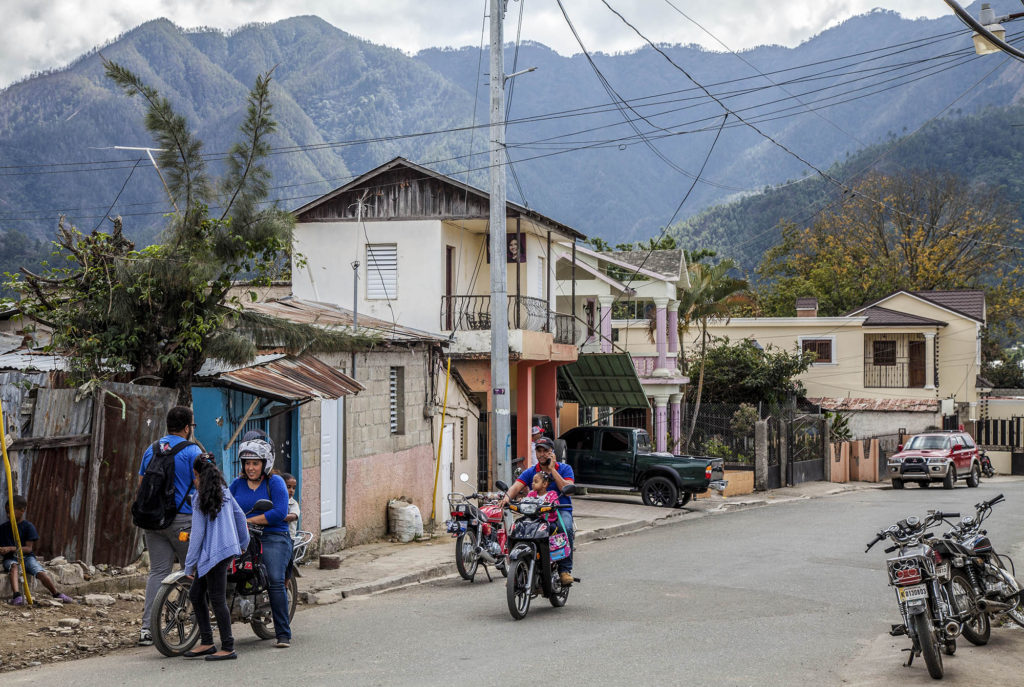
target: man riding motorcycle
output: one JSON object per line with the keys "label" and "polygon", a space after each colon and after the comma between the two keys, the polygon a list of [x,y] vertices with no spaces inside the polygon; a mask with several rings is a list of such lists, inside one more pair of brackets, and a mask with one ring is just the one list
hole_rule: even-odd
{"label": "man riding motorcycle", "polygon": [[506,504],[517,497],[522,492],[529,491],[535,474],[539,471],[547,472],[550,477],[548,491],[555,491],[559,496],[559,502],[570,506],[569,508],[558,510],[561,522],[557,529],[565,532],[569,541],[570,555],[558,562],[559,580],[564,587],[573,584],[572,565],[574,549],[574,530],[571,503],[571,498],[562,492],[566,485],[575,482],[572,467],[565,463],[557,463],[554,454],[554,443],[550,438],[542,437],[535,444],[537,463],[520,474],[503,499],[502,505]]}

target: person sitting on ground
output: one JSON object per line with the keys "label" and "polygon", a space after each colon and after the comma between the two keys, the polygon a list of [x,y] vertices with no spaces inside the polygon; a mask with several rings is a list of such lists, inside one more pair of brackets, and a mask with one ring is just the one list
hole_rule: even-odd
{"label": "person sitting on ground", "polygon": [[[16,495],[13,498],[15,520],[17,524],[24,564],[28,576],[37,578],[52,595],[56,599],[64,603],[75,603],[70,597],[60,592],[50,576],[36,558],[33,550],[35,544],[40,538],[33,524],[25,519],[28,503],[24,496]],[[3,567],[5,572],[9,573],[12,592],[11,605],[21,606],[27,603],[20,589],[20,566],[18,550],[10,522],[0,525],[0,552],[3,556]]]}
{"label": "person sitting on ground", "polygon": [[297,489],[297,479],[289,473],[279,473],[285,482],[288,492],[289,499],[288,504],[288,514],[284,520],[288,525],[290,534],[293,538],[297,535],[298,522],[301,512],[299,504],[294,497]]}
{"label": "person sitting on ground", "polygon": [[[235,556],[243,554],[249,543],[249,532],[244,513],[232,496],[211,454],[203,453],[194,460],[193,467],[196,492],[192,500],[192,524],[184,569],[187,575],[194,577],[189,593],[200,632],[200,644],[182,655],[189,657],[205,656],[207,661],[229,660],[237,658],[231,627],[231,616],[226,599],[227,569]],[[211,607],[216,619],[221,640],[220,651],[214,646],[210,616]]]}

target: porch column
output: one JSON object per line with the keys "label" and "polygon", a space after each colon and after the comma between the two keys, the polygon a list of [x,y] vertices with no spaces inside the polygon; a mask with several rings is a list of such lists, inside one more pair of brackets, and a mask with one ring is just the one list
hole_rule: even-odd
{"label": "porch column", "polygon": [[557,396],[557,363],[545,363],[536,368],[534,374],[535,400],[535,413],[549,416],[556,427],[558,419]]}
{"label": "porch column", "polygon": [[666,326],[668,298],[655,298],[654,301],[656,308],[656,326],[657,370],[666,370],[667,366],[667,345]]}
{"label": "porch column", "polygon": [[[532,373],[532,364],[521,360],[516,363],[517,394],[516,403],[516,430],[515,453],[512,457],[513,462],[519,457],[525,457],[526,461],[521,465],[524,469],[529,466],[532,419],[534,408],[534,377]],[[503,446],[498,448],[503,451]]]}
{"label": "porch column", "polygon": [[667,450],[667,406],[669,397],[665,395],[654,396],[655,406],[654,431],[655,431],[655,447],[657,452],[663,452]]}
{"label": "porch column", "polygon": [[614,300],[612,296],[599,296],[598,300],[600,307],[600,333],[601,353],[612,353],[612,347],[611,334],[612,330],[611,325],[611,312],[612,304]]}
{"label": "porch column", "polygon": [[670,394],[669,401],[669,432],[672,438],[672,443],[669,450],[675,454],[679,453],[681,446],[681,407],[682,393]]}
{"label": "porch column", "polygon": [[679,350],[678,331],[678,311],[680,303],[678,300],[669,300],[667,316],[668,351],[669,355],[678,354]]}
{"label": "porch column", "polygon": [[925,381],[925,389],[931,390],[935,389],[935,332],[926,332],[924,335],[926,343],[925,350],[926,354],[925,367],[926,376]]}

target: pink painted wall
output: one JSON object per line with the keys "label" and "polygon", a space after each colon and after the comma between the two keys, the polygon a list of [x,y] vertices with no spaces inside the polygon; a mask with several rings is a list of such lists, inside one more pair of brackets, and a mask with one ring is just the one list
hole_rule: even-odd
{"label": "pink painted wall", "polygon": [[384,536],[387,532],[387,502],[391,499],[404,496],[418,507],[425,523],[430,516],[435,463],[430,444],[394,453],[382,453],[348,460],[345,510],[346,542],[347,547],[369,542]]}

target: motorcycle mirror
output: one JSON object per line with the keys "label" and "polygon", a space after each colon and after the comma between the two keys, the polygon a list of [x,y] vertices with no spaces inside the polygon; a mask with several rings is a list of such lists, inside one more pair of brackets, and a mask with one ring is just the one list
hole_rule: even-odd
{"label": "motorcycle mirror", "polygon": [[503,481],[499,480],[495,482],[495,486],[500,490],[504,492],[507,492],[509,488],[508,485]]}
{"label": "motorcycle mirror", "polygon": [[260,499],[253,505],[252,511],[259,512],[265,512],[271,510],[273,507],[273,502],[267,499]]}
{"label": "motorcycle mirror", "polygon": [[570,495],[575,493],[576,489],[575,485],[570,483],[565,486],[565,487],[561,489],[562,493],[566,495]]}
{"label": "motorcycle mirror", "polygon": [[462,482],[466,483],[470,483],[470,478],[468,474],[463,472],[464,473],[460,473],[459,477]]}

